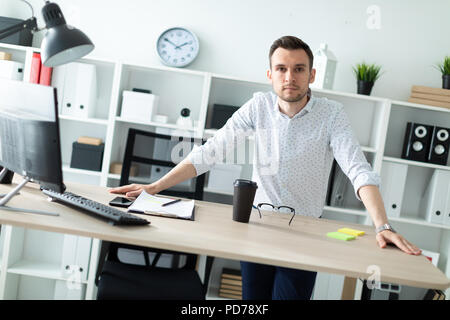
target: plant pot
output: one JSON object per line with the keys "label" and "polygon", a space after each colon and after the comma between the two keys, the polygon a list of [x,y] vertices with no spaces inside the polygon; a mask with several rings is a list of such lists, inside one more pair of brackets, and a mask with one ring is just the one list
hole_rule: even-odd
{"label": "plant pot", "polygon": [[357,93],[360,94],[366,95],[370,95],[374,82],[370,82],[361,80],[358,80],[357,83]]}
{"label": "plant pot", "polygon": [[443,82],[442,80],[442,88],[445,89],[450,89],[450,75],[443,75],[442,78]]}

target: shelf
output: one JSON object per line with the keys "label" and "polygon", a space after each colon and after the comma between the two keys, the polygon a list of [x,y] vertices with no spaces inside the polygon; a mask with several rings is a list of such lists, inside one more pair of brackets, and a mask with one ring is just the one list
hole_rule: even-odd
{"label": "shelf", "polygon": [[178,126],[175,124],[168,124],[150,121],[140,121],[134,120],[124,119],[120,117],[115,117],[116,121],[126,123],[136,124],[153,126],[158,127],[166,128],[183,131],[191,131],[193,132],[199,130],[195,127],[191,128],[182,128]]}
{"label": "shelf", "polygon": [[414,224],[423,226],[450,230],[450,225],[445,225],[441,224],[431,223],[423,219],[415,218],[395,217],[389,217],[388,215],[388,219],[391,221],[404,222],[402,223]]}
{"label": "shelf", "polygon": [[311,88],[312,94],[321,94],[339,96],[345,97],[362,100],[368,101],[379,102],[385,102],[389,100],[386,98],[371,96],[364,95],[355,93],[343,92],[336,91],[332,90],[323,89]]}
{"label": "shelf", "polygon": [[435,169],[446,170],[450,170],[450,166],[437,165],[435,164],[422,162],[409,160],[392,157],[388,157],[387,156],[383,157],[383,161],[385,161],[403,164],[429,168]]}
{"label": "shelf", "polygon": [[58,115],[58,118],[61,120],[74,121],[92,124],[102,125],[107,126],[108,124],[108,120],[104,119],[86,118],[82,118],[64,115]]}
{"label": "shelf", "polygon": [[[130,183],[136,182],[139,183],[148,184],[150,180],[150,177],[136,177],[130,176],[129,179]],[[109,175],[108,173],[108,178],[111,179],[120,180],[121,175],[119,174],[114,174],[110,173]]]}
{"label": "shelf", "polygon": [[372,153],[376,153],[377,151],[376,149],[371,147],[361,146],[362,151],[365,152]]}
{"label": "shelf", "polygon": [[[61,267],[59,263],[41,262],[37,261],[25,260],[21,260],[9,268],[8,268],[7,272],[13,274],[23,275],[56,280],[68,280],[62,276]],[[80,283],[87,283],[87,281],[83,281]]]}
{"label": "shelf", "polygon": [[393,107],[399,106],[408,107],[426,110],[432,111],[445,112],[450,113],[450,109],[448,108],[439,107],[421,104],[414,103],[410,102],[402,101],[391,101]]}
{"label": "shelf", "polygon": [[341,213],[349,215],[354,215],[367,217],[368,215],[367,211],[358,209],[340,208],[328,206],[325,206],[323,210],[324,211],[334,212]]}
{"label": "shelf", "polygon": [[31,50],[35,52],[40,52],[40,50],[39,48],[35,48],[27,46],[16,45],[4,43],[1,43],[0,45],[2,49],[7,49],[21,51],[27,52],[25,51]]}
{"label": "shelf", "polygon": [[205,187],[204,190],[204,192],[213,193],[217,194],[233,196],[234,192],[230,192],[218,190],[215,190],[211,188]]}
{"label": "shelf", "polygon": [[92,176],[100,177],[102,174],[102,172],[100,171],[85,170],[83,169],[71,168],[69,164],[63,164],[63,172],[79,174],[87,175]]}
{"label": "shelf", "polygon": [[127,62],[123,62],[123,68],[126,69],[139,72],[149,72],[154,71],[165,72],[169,72],[188,75],[204,77],[207,73],[206,72],[189,69],[184,69],[165,66],[157,65],[136,64]]}

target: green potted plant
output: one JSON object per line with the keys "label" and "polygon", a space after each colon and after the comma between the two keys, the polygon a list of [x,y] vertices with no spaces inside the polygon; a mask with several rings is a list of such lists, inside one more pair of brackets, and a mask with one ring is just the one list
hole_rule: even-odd
{"label": "green potted plant", "polygon": [[380,72],[382,67],[375,64],[367,64],[363,62],[353,67],[353,70],[357,79],[357,93],[359,94],[370,95],[373,86],[376,80],[381,76]]}
{"label": "green potted plant", "polygon": [[442,88],[445,89],[450,89],[450,56],[446,56],[443,62],[438,64],[437,65],[438,70],[440,70],[442,74]]}

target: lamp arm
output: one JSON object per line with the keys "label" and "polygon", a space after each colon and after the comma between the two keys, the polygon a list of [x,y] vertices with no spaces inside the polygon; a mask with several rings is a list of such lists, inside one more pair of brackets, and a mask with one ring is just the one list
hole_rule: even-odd
{"label": "lamp arm", "polygon": [[2,39],[25,29],[28,29],[32,31],[38,31],[37,25],[37,21],[35,17],[32,17],[24,21],[17,24],[2,30],[0,30],[0,39]]}

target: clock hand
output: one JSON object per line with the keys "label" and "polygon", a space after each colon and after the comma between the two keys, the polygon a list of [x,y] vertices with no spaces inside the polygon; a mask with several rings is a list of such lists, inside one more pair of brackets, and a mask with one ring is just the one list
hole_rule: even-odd
{"label": "clock hand", "polygon": [[183,43],[182,45],[176,46],[176,49],[182,48],[181,47],[186,45],[190,43],[188,42]]}
{"label": "clock hand", "polygon": [[170,39],[164,38],[164,40],[170,43],[174,46],[176,47],[178,46],[169,40]]}

